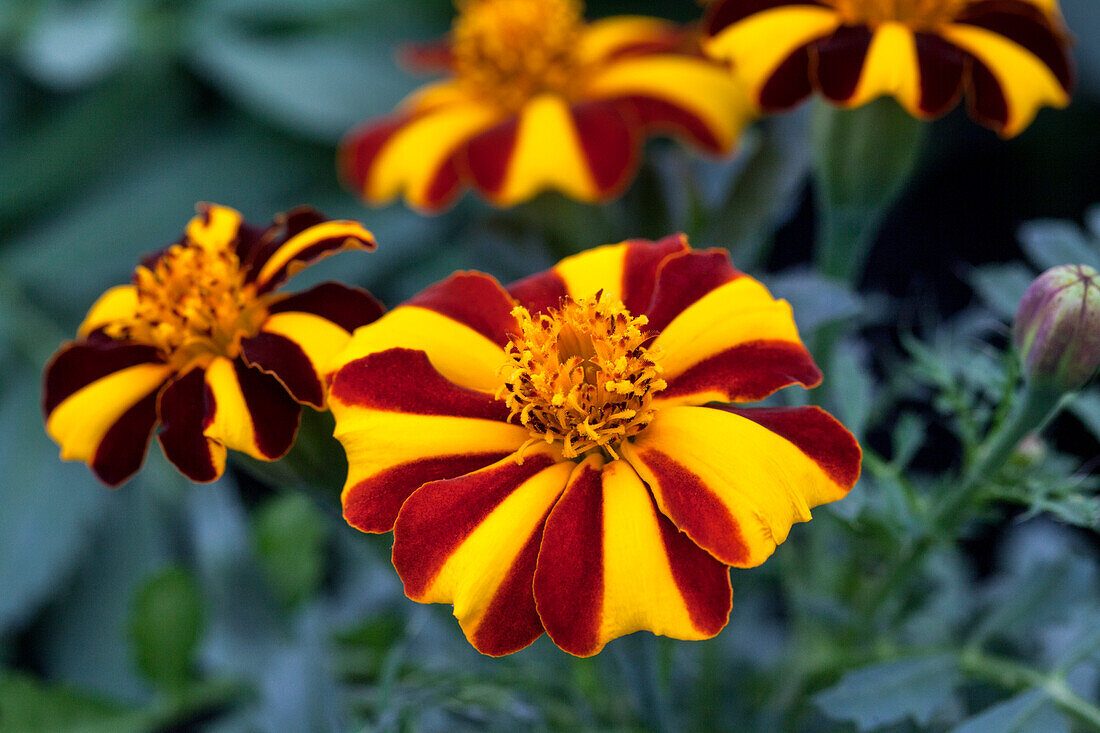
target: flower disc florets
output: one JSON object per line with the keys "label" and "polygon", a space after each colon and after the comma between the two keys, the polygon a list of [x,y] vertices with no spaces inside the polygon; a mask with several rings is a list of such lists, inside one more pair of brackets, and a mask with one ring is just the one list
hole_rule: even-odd
{"label": "flower disc florets", "polygon": [[971,0],[831,0],[840,14],[847,22],[873,24],[892,21],[902,22],[916,28],[929,28],[951,21],[956,15]]}
{"label": "flower disc florets", "polygon": [[227,248],[209,246],[190,241],[170,247],[151,266],[141,266],[135,271],[134,282],[137,292],[137,305],[134,319],[129,323],[112,324],[107,333],[113,338],[127,338],[156,346],[171,363],[181,368],[196,358],[217,356],[236,357],[240,350],[240,340],[257,332],[266,315],[253,284],[245,282],[238,256]]}
{"label": "flower disc florets", "polygon": [[563,456],[571,459],[598,449],[617,459],[617,445],[640,432],[653,418],[655,412],[651,405],[654,394],[667,386],[655,353],[643,345],[652,335],[643,330],[648,321],[645,316],[633,317],[618,299],[602,291],[593,298],[576,300],[564,298],[559,308],[534,317],[522,305],[512,310],[520,329],[505,348],[510,361],[504,367],[506,378],[496,397],[505,401],[511,412],[510,419],[532,430],[532,442],[544,440],[548,443],[560,441]]}
{"label": "flower disc florets", "polygon": [[515,110],[541,92],[554,92],[568,97],[576,84],[579,65],[576,52],[583,25],[583,4],[577,0],[466,0],[459,3],[460,14],[453,28],[453,50],[457,75],[482,96],[508,110]]}

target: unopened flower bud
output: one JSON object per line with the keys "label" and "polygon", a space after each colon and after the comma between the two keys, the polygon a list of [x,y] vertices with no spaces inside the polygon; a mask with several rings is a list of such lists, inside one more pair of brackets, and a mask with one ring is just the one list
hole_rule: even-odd
{"label": "unopened flower bud", "polygon": [[1072,392],[1083,387],[1100,370],[1100,273],[1086,265],[1074,266],[1066,265],[1053,268],[1040,275],[1027,290],[1018,309],[1014,330],[1014,341],[1023,359],[1025,374],[1034,386]]}

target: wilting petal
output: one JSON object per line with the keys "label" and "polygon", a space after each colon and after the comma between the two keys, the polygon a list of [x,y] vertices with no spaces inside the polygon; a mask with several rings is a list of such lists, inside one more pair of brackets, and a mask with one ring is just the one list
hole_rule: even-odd
{"label": "wilting petal", "polygon": [[530,437],[526,429],[507,423],[508,410],[489,393],[479,392],[456,385],[439,374],[423,352],[406,349],[393,349],[371,354],[348,363],[334,374],[329,400],[337,424],[335,435],[347,451],[349,470],[342,498],[346,520],[359,529],[370,532],[389,532],[404,500],[425,482],[457,477],[495,462],[512,453]]}
{"label": "wilting petal", "polygon": [[917,33],[914,37],[920,84],[918,111],[913,113],[923,117],[936,117],[945,113],[956,104],[963,94],[966,70],[969,63],[967,55],[959,48],[937,36],[929,33]]}
{"label": "wilting petal", "polygon": [[980,121],[992,127],[1005,137],[1015,136],[1029,125],[1042,106],[1065,107],[1069,102],[1069,94],[1050,67],[1030,51],[995,32],[978,27],[954,24],[944,27],[940,32],[944,38],[961,48],[972,56],[971,112]]}
{"label": "wilting petal", "polygon": [[516,120],[510,120],[473,138],[468,145],[466,165],[477,188],[493,203],[502,206],[510,206],[530,198],[545,189],[555,189],[581,201],[596,201],[613,195],[631,175],[635,166],[639,141],[613,106],[594,104],[583,105],[573,108],[562,98],[545,93],[527,103]]}
{"label": "wilting petal", "polygon": [[860,449],[854,438],[830,416],[814,407],[797,410],[727,411],[703,407],[665,407],[633,443],[623,443],[622,452],[653,491],[662,512],[695,541],[721,561],[741,568],[762,564],[787,537],[793,523],[809,520],[812,507],[844,498],[859,476]]}
{"label": "wilting petal", "polygon": [[544,520],[564,487],[574,464],[560,461],[551,451],[527,453],[520,464],[514,456],[459,478],[425,484],[406,501],[394,526],[393,562],[411,599],[423,602],[451,603],[467,638],[480,652],[495,656],[516,652],[536,640],[543,632],[532,594],[532,584]]}
{"label": "wilting petal", "polygon": [[227,447],[247,454],[261,460],[275,460],[283,456],[293,444],[300,417],[300,407],[275,378],[260,371],[249,367],[242,361],[218,357],[213,360],[206,370],[205,377],[207,403],[203,434]]}
{"label": "wilting petal", "polygon": [[205,370],[196,367],[171,383],[160,393],[157,409],[163,428],[158,436],[164,454],[182,473],[192,480],[200,483],[214,481],[224,473],[227,451],[224,444],[204,436],[204,431],[208,426],[208,407],[213,400],[205,381]]}
{"label": "wilting petal", "polygon": [[578,51],[579,59],[586,64],[597,64],[628,55],[657,53],[674,49],[682,42],[683,32],[677,25],[666,20],[644,16],[617,16],[594,21],[585,28]]}
{"label": "wilting petal", "polygon": [[46,370],[43,405],[47,432],[60,445],[62,460],[77,460],[87,463],[102,481],[110,485],[120,485],[141,467],[156,420],[156,394],[171,374],[171,368],[160,362],[153,348],[135,345],[108,343],[99,345],[75,344],[60,351]]}
{"label": "wilting petal", "polygon": [[78,330],[78,337],[85,338],[94,331],[111,323],[128,321],[132,319],[136,311],[137,305],[137,289],[132,285],[125,285],[112,288],[105,292],[92,306]]}
{"label": "wilting petal", "polygon": [[[1004,37],[1026,50],[1050,69],[1066,92],[1071,92],[1074,85],[1074,75],[1067,49],[1069,44],[1064,31],[1055,23],[1060,23],[1054,1],[1045,2],[1018,0],[987,0],[973,3],[964,9],[956,19],[956,23],[985,29]],[[1045,9],[1037,9],[1034,5]]]}
{"label": "wilting petal", "polygon": [[658,510],[648,490],[631,467],[623,460],[604,466],[600,457],[592,456],[574,470],[566,490],[546,521],[533,587],[538,612],[549,635],[560,648],[582,657],[598,653],[609,640],[643,629],[680,639],[711,638],[725,626],[732,602],[728,568],[680,533]]}
{"label": "wilting petal", "polygon": [[500,370],[506,359],[502,346],[507,340],[506,334],[515,326],[510,312],[514,304],[500,285],[491,277],[478,273],[459,273],[425,291],[368,326],[357,329],[347,348],[336,358],[336,365],[344,364],[370,354],[393,348],[417,349],[426,353],[433,367],[447,379],[461,386],[491,393],[500,385]]}
{"label": "wilting petal", "polygon": [[601,289],[619,299],[634,314],[644,313],[651,301],[656,284],[658,266],[670,255],[687,249],[687,240],[681,233],[653,242],[646,240],[628,240],[620,244],[597,247],[561,260],[554,268],[509,285],[508,292],[521,304],[533,312],[558,306],[562,297],[569,296],[576,299],[594,296]]}
{"label": "wilting petal", "polygon": [[654,132],[678,134],[712,153],[727,153],[755,114],[740,77],[731,75],[728,69],[702,59],[670,54],[632,58],[611,65],[594,76],[589,86],[589,93],[597,98],[617,99],[628,106],[634,118],[646,133]]}
{"label": "wilting petal", "polygon": [[275,376],[297,401],[322,410],[325,405],[325,386],[328,373],[337,354],[346,347],[354,329],[376,320],[383,312],[382,306],[367,292],[334,283],[324,283],[308,291],[280,300],[268,310],[270,314],[258,335],[241,340],[242,354],[248,364]]}
{"label": "wilting petal", "polygon": [[371,204],[383,204],[403,193],[411,205],[428,210],[438,209],[453,201],[461,186],[455,156],[469,139],[499,122],[499,114],[493,107],[471,100],[460,103],[443,104],[420,113],[408,113],[391,119],[374,122],[352,133],[343,144],[341,151],[342,170],[352,186]]}
{"label": "wilting petal", "polygon": [[[785,301],[774,300],[762,284],[729,268],[726,275],[720,273],[721,262],[727,261],[723,253],[688,253],[668,259],[660,270],[650,326],[661,330],[652,347],[659,350],[668,387],[656,396],[659,404],[756,401],[792,383],[812,387],[821,382],[821,374],[800,340],[790,307]],[[709,286],[732,277],[714,288]],[[675,314],[665,326],[670,314]]]}
{"label": "wilting petal", "polygon": [[376,245],[373,235],[355,221],[334,220],[317,223],[301,231],[288,230],[288,238],[284,241],[276,241],[273,246],[266,248],[258,258],[252,262],[252,270],[249,274],[261,293],[273,289],[310,264],[339,252],[354,249],[373,251]]}
{"label": "wilting petal", "polygon": [[732,62],[738,73],[748,85],[751,97],[765,109],[783,109],[795,105],[811,92],[807,49],[810,44],[832,34],[840,25],[839,16],[833,8],[803,0],[796,2],[761,0],[747,2],[728,0],[716,4],[708,22],[706,48],[709,55]]}

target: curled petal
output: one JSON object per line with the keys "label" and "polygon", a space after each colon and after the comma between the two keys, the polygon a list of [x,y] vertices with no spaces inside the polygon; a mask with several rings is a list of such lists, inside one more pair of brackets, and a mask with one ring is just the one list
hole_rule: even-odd
{"label": "curled petal", "polygon": [[193,481],[201,483],[215,481],[224,473],[227,451],[225,445],[204,435],[204,430],[208,427],[211,414],[210,406],[215,400],[205,382],[205,370],[196,367],[172,382],[160,394],[157,410],[163,427],[158,436],[158,440],[165,455],[181,472]]}
{"label": "curled petal", "polygon": [[683,44],[684,33],[677,25],[666,20],[645,16],[616,16],[594,21],[586,27],[578,51],[579,57],[585,64],[595,64],[629,56],[654,54],[674,50]]}
{"label": "curled petal", "polygon": [[855,439],[832,417],[814,407],[797,410],[727,411],[703,407],[666,407],[659,412],[653,422],[633,443],[623,444],[624,454],[653,492],[662,511],[680,529],[722,562],[739,567],[753,567],[764,562],[787,536],[793,523],[810,520],[810,508],[843,498],[858,479],[861,454]]}
{"label": "curled petal", "polygon": [[112,323],[123,322],[131,320],[136,312],[137,304],[137,289],[132,285],[125,285],[112,288],[105,292],[92,306],[78,330],[78,337],[84,339],[93,332]]}
{"label": "curled petal", "polygon": [[285,455],[293,444],[300,417],[300,407],[275,378],[256,369],[252,369],[239,359],[235,360],[220,357],[214,359],[205,371],[206,409],[203,434],[227,447],[244,453],[260,460],[273,461]]}
{"label": "curled petal", "polygon": [[[256,253],[252,260],[249,276],[256,284],[261,293],[274,289],[298,272],[314,262],[342,251],[356,249],[369,251],[375,249],[376,245],[373,235],[356,222],[341,220],[325,220],[310,209],[289,213],[284,220],[283,231]],[[294,225],[302,216],[311,224],[302,229]]]}
{"label": "curled petal", "polygon": [[575,468],[564,493],[546,520],[534,581],[536,607],[548,634],[560,648],[581,657],[597,654],[609,640],[640,630],[682,639],[712,638],[725,626],[732,603],[728,568],[685,537],[658,511],[651,495],[632,468],[622,460],[604,466],[601,458],[592,456]]}
{"label": "curled petal", "polygon": [[527,454],[520,463],[514,456],[459,478],[425,484],[404,503],[394,527],[393,561],[409,597],[420,602],[453,603],[456,617],[468,639],[480,652],[494,656],[512,653],[527,646],[544,633],[531,590],[544,520],[568,479],[573,463],[560,461],[549,451]]}
{"label": "curled petal", "polygon": [[350,467],[342,496],[345,517],[352,525],[366,532],[389,532],[403,502],[423,483],[460,476],[500,460],[520,447],[529,437],[527,429],[507,423],[508,410],[491,395],[459,386],[445,379],[432,365],[424,353],[404,348],[373,353],[348,363],[334,374],[329,402],[337,423],[335,437],[344,445]]}

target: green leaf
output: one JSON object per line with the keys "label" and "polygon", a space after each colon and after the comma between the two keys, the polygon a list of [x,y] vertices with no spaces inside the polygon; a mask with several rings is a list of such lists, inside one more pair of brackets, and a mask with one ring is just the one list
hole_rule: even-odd
{"label": "green leaf", "polygon": [[322,582],[325,570],[325,553],[328,536],[328,526],[323,516],[310,499],[301,494],[288,494],[271,499],[258,511],[253,528],[253,543],[266,577],[276,595],[288,605],[295,605],[313,596]]}
{"label": "green leaf", "polygon": [[853,722],[860,731],[869,731],[881,726],[898,723],[911,719],[921,725],[928,725],[937,713],[952,701],[955,689],[961,681],[955,657],[948,655],[934,657],[907,659],[872,665],[846,674],[835,686],[814,696],[814,701],[829,717]]}
{"label": "green leaf", "polygon": [[1030,222],[1022,226],[1019,235],[1023,247],[1027,255],[1039,268],[1044,270],[1061,265],[1077,265],[1084,264],[1100,269],[1100,249],[1088,241],[1083,231],[1076,225],[1070,222],[1050,220],[1042,220]]}
{"label": "green leaf", "polygon": [[785,299],[791,304],[800,331],[805,341],[818,329],[827,324],[854,319],[863,312],[863,303],[861,298],[845,285],[809,271],[787,272],[767,279],[767,284],[776,296]]}
{"label": "green leaf", "polygon": [[110,494],[82,464],[61,462],[58,457],[58,447],[46,436],[38,403],[40,377],[35,370],[16,371],[16,364],[26,369],[25,365],[14,361],[4,372],[3,385],[0,389],[0,464],[5,472],[0,487],[0,572],[3,590],[0,594],[0,631],[13,629],[28,621],[86,553],[96,524],[102,515]]}
{"label": "green leaf", "polygon": [[124,724],[130,714],[126,709],[116,704],[61,686],[47,684],[19,672],[0,670],[0,730],[16,733],[55,733],[62,730],[71,733],[90,733],[94,731],[137,731],[135,727]]}
{"label": "green leaf", "polygon": [[1007,320],[1013,318],[1018,308],[1021,298],[1036,276],[1031,269],[1020,263],[1014,263],[985,265],[972,270],[969,279],[971,284],[985,303],[991,307],[999,316]]}
{"label": "green leaf", "polygon": [[1069,733],[1071,729],[1068,721],[1049,700],[1042,690],[1030,690],[1008,700],[989,707],[978,715],[967,720],[953,729],[951,733],[988,733],[992,731],[999,733]]}
{"label": "green leaf", "polygon": [[1073,414],[1096,439],[1100,442],[1100,392],[1093,390],[1078,395],[1070,402],[1069,409]]}
{"label": "green leaf", "polygon": [[191,679],[195,652],[203,628],[204,608],[197,584],[187,570],[179,567],[169,567],[154,574],[137,589],[130,618],[129,633],[137,667],[148,680],[165,690],[180,690]]}
{"label": "green leaf", "polygon": [[78,89],[102,78],[122,63],[133,50],[137,19],[133,11],[133,4],[119,0],[102,0],[95,2],[45,4],[30,28],[16,57],[27,73],[40,83],[64,91]]}
{"label": "green leaf", "polygon": [[874,384],[862,354],[856,349],[846,344],[835,351],[830,365],[828,387],[831,399],[830,404],[834,406],[841,421],[856,437],[861,437],[865,432],[874,404]]}

